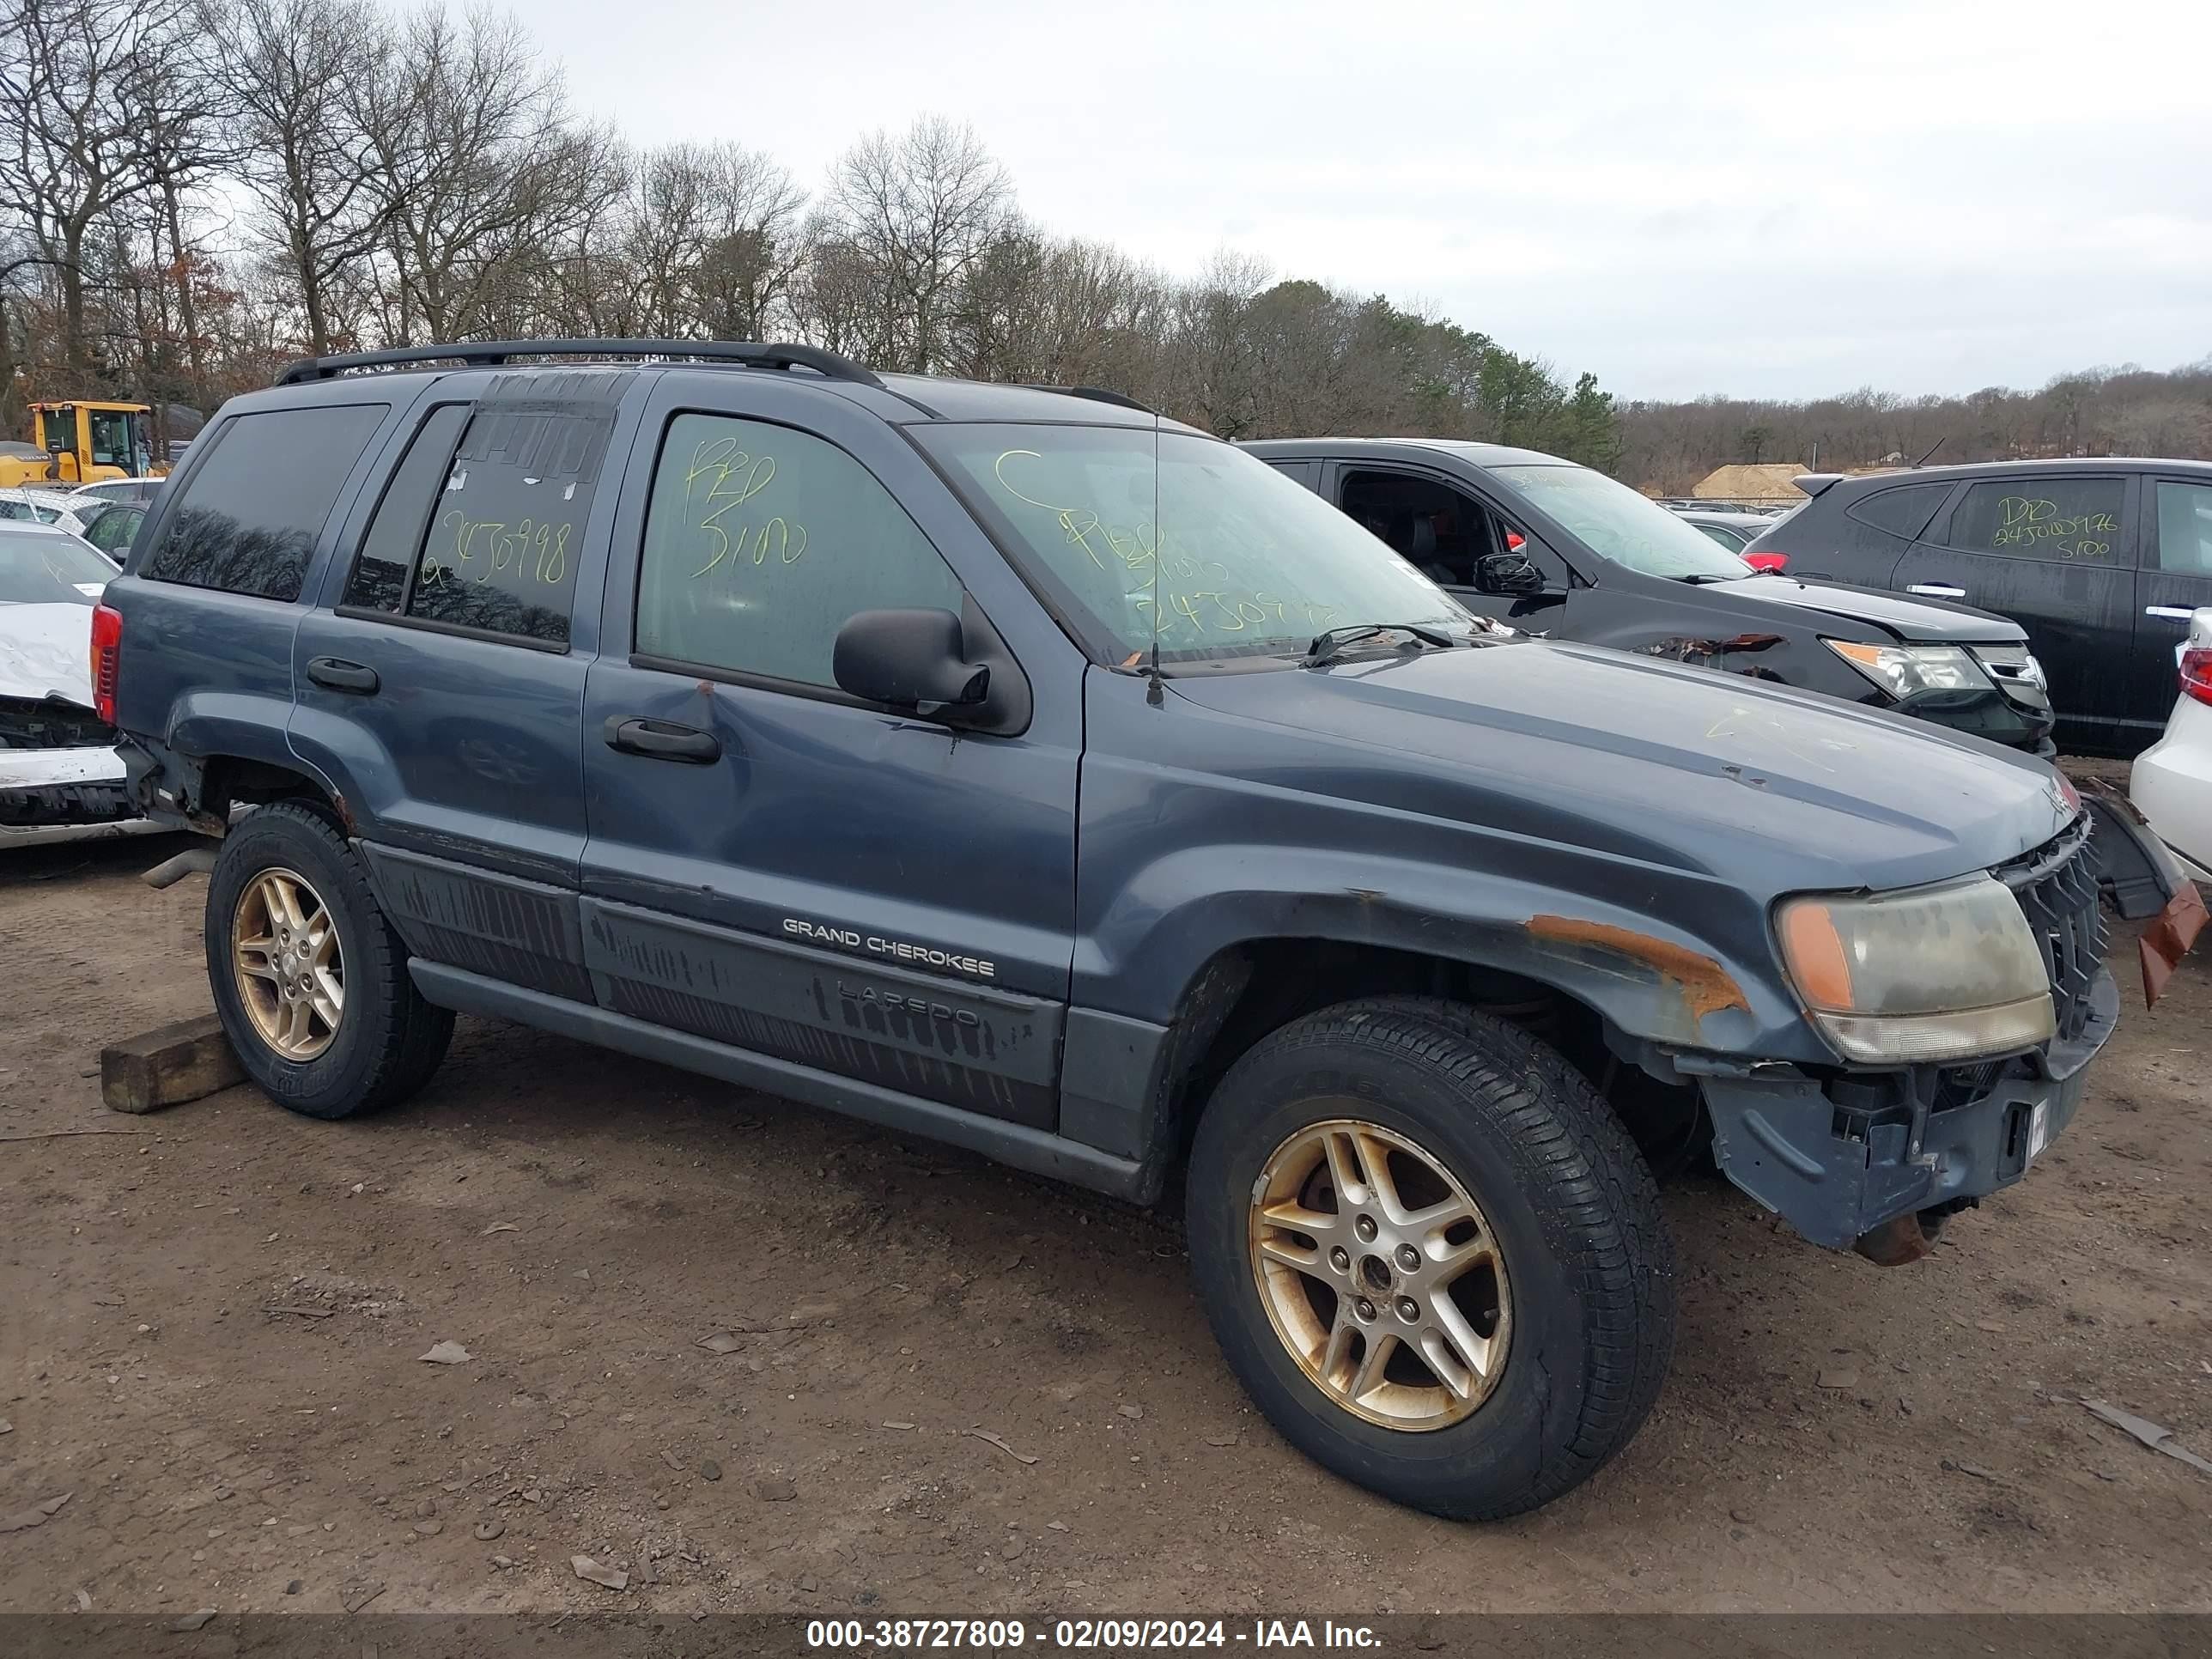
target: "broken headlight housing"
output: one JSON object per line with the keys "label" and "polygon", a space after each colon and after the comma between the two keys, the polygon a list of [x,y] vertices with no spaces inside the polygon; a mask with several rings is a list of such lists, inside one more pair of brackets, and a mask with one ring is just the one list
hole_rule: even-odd
{"label": "broken headlight housing", "polygon": [[2047,969],[2019,902],[2001,881],[1980,875],[1926,887],[1865,896],[1807,896],[1784,900],[1776,908],[1776,932],[1784,966],[1815,1024],[1840,1054],[1861,1063],[1900,1065],[1945,1062],[2031,1048],[2051,1039],[2057,1028]]}
{"label": "broken headlight housing", "polygon": [[1825,638],[1823,643],[1899,703],[1929,693],[1980,692],[1990,690],[1992,682],[1969,651],[1956,646],[1880,645]]}

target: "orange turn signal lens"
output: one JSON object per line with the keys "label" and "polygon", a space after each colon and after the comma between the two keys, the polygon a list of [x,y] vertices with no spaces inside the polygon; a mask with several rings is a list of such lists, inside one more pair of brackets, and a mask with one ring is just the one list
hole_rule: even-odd
{"label": "orange turn signal lens", "polygon": [[1779,915],[1779,930],[1784,953],[1794,982],[1812,1007],[1832,1012],[1849,1012],[1854,1008],[1852,977],[1848,955],[1827,904],[1817,900],[1798,900],[1785,906]]}

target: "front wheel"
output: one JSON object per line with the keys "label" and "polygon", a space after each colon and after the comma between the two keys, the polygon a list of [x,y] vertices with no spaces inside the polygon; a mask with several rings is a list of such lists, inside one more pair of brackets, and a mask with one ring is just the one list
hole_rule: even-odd
{"label": "front wheel", "polygon": [[257,810],[230,830],[209,881],[204,938],[210,988],[226,1034],[247,1074],[281,1105],[307,1115],[331,1120],[375,1109],[410,1095],[425,1083],[444,1057],[453,1016],[423,1001],[407,973],[405,949],[378,908],[355,854],[332,824],[310,805],[286,802]]}
{"label": "front wheel", "polygon": [[1400,1502],[1454,1518],[1495,1519],[1540,1506],[1589,1477],[1631,1439],[1656,1399],[1671,1351],[1674,1322],[1671,1249],[1650,1174],[1617,1118],[1560,1054],[1517,1028],[1451,1004],[1397,998],[1343,1005],[1303,1018],[1264,1039],[1235,1065],[1204,1111],[1192,1152],[1186,1201],[1194,1270],[1210,1321],[1232,1368],[1268,1418],[1294,1444],[1338,1474]]}

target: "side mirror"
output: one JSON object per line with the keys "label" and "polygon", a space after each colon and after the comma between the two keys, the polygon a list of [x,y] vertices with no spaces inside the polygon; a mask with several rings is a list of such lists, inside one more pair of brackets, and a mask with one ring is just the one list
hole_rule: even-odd
{"label": "side mirror", "polygon": [[982,703],[989,695],[989,667],[966,662],[961,620],[953,611],[937,609],[886,609],[858,612],[842,626],[833,643],[833,673],[840,689],[866,701],[902,708],[929,704],[967,707]]}
{"label": "side mirror", "polygon": [[1541,572],[1522,554],[1516,552],[1486,556],[1478,560],[1476,571],[1477,588],[1487,593],[1520,596],[1541,594],[1547,588]]}

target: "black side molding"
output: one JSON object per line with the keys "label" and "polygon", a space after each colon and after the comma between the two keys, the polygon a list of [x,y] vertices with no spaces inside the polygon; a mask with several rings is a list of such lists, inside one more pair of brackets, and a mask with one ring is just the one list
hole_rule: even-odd
{"label": "black side molding", "polygon": [[1156,1201],[1164,1183],[1163,1169],[1115,1156],[1042,1130],[980,1115],[655,1024],[421,958],[412,958],[408,966],[417,989],[433,1004],[462,1012],[501,1018],[837,1112],[884,1127],[957,1146],[1010,1166],[1144,1205]]}

